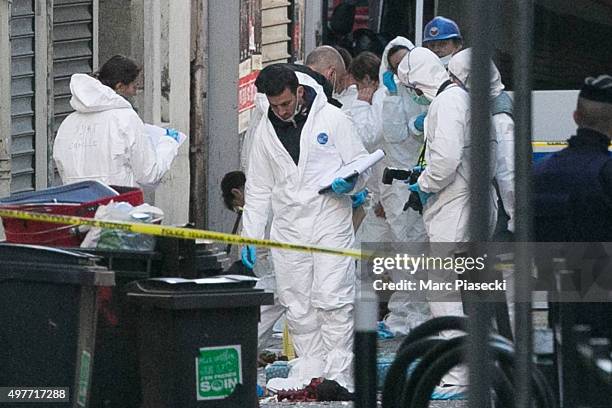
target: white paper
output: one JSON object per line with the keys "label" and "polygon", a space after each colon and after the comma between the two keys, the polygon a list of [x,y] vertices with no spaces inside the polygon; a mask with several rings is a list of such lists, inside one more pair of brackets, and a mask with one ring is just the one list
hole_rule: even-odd
{"label": "white paper", "polygon": [[385,154],[383,150],[379,149],[374,152],[364,157],[346,165],[323,180],[321,187],[329,187],[336,178],[345,178],[356,173],[361,174],[384,158]]}
{"label": "white paper", "polygon": [[[166,135],[166,128],[161,127],[154,125],[149,124],[145,124],[145,132],[154,145],[157,145],[161,137],[170,137]],[[183,144],[188,137],[183,133],[179,131],[179,141],[178,139],[179,146]]]}
{"label": "white paper", "polygon": [[168,283],[170,284],[185,283],[189,282],[189,280],[181,278],[176,278],[169,277],[165,278],[152,278],[148,280],[152,280],[157,281]]}

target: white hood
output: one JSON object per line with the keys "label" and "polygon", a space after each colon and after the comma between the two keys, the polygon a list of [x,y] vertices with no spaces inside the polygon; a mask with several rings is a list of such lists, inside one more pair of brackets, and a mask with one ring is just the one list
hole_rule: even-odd
{"label": "white hood", "polygon": [[379,81],[382,85],[383,81],[383,74],[389,69],[388,62],[388,53],[391,48],[398,45],[404,46],[411,50],[414,48],[414,44],[406,38],[401,36],[398,36],[388,43],[385,48],[382,55],[381,60],[381,64],[379,70]]}
{"label": "white hood", "polygon": [[90,113],[104,111],[114,109],[132,109],[132,105],[126,100],[109,87],[104,85],[98,80],[86,74],[75,74],[71,77],[70,88],[72,95],[70,102],[72,108],[81,113]]}
{"label": "white hood", "polygon": [[[471,70],[471,48],[468,48],[457,53],[453,56],[448,65],[448,72],[453,75],[458,79],[469,89],[471,88],[470,78]],[[501,80],[501,76],[499,71],[493,62],[491,62],[491,70],[490,93],[491,97],[497,97],[505,88]]]}
{"label": "white hood", "polygon": [[[322,87],[311,77],[309,75],[299,72],[295,72],[298,79],[299,84],[308,86],[314,89],[317,94],[317,98],[323,98],[327,103],[327,97],[326,97]],[[265,94],[261,93],[257,93],[254,101],[256,109],[262,114],[265,114],[268,110],[269,106],[269,102]]]}
{"label": "white hood", "polygon": [[444,82],[450,79],[449,75],[438,57],[431,50],[421,47],[416,47],[403,58],[398,67],[398,76],[401,82],[405,85],[418,88],[425,94],[429,100],[433,100],[436,96],[439,88]]}

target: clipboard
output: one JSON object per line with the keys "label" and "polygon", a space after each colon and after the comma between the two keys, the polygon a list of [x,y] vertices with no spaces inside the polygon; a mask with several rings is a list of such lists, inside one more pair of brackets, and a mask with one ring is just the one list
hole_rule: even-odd
{"label": "clipboard", "polygon": [[[354,173],[348,176],[343,178],[344,180],[348,182],[353,180],[359,176],[359,174],[356,170]],[[325,194],[333,191],[331,185],[331,184],[328,186],[323,188],[318,191],[319,194]]]}
{"label": "clipboard", "polygon": [[331,185],[336,178],[342,178],[346,181],[351,181],[383,159],[385,155],[384,150],[379,149],[374,152],[344,166],[332,174],[328,175],[321,184],[322,188],[317,192],[320,194],[324,194],[332,191]]}

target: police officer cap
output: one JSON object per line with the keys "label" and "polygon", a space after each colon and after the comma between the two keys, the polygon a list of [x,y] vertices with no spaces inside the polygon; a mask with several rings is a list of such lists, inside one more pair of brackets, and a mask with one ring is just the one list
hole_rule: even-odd
{"label": "police officer cap", "polygon": [[590,77],[586,78],[578,97],[594,101],[612,104],[612,76],[606,75],[601,75],[597,77]]}

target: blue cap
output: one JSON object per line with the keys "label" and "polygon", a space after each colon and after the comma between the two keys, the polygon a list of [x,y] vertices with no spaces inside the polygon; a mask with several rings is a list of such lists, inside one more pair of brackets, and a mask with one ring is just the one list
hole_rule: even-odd
{"label": "blue cap", "polygon": [[453,20],[440,16],[433,19],[425,26],[423,36],[423,43],[434,41],[450,39],[454,38],[461,39],[462,37],[458,25]]}

